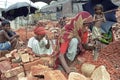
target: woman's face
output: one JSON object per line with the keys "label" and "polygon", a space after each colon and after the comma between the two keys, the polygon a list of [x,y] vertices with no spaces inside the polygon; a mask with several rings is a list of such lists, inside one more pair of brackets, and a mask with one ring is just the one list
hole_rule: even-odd
{"label": "woman's face", "polygon": [[83,31],[84,32],[88,31],[88,27],[91,25],[89,23],[85,23],[85,25],[84,23],[82,29]]}

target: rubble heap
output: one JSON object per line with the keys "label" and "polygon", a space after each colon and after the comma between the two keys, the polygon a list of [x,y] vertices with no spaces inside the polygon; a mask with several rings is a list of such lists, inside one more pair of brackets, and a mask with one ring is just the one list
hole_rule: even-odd
{"label": "rubble heap", "polygon": [[[85,64],[85,62],[96,65],[96,67],[101,66],[99,65],[104,65],[109,73],[110,73],[111,79],[112,80],[119,80],[120,78],[120,62],[119,64],[120,56],[120,41],[116,41],[109,44],[109,45],[102,49],[100,53],[98,54],[100,54],[98,60],[96,61],[94,61],[92,52],[90,51],[86,51],[82,56],[78,56],[84,58],[85,59],[84,62]],[[81,65],[76,65],[76,66],[79,70],[81,73],[80,69]]]}
{"label": "rubble heap", "polygon": [[109,62],[110,62],[112,66],[116,71],[117,72],[113,72],[112,77],[114,77],[115,80],[116,80],[120,79],[120,62],[119,64],[120,56],[120,41],[117,41],[113,42],[106,47],[107,48],[102,49],[101,54],[100,52],[101,56],[99,56],[105,59]]}

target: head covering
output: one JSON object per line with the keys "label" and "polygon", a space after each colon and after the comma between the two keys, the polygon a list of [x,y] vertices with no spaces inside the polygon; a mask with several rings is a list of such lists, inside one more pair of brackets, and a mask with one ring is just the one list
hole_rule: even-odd
{"label": "head covering", "polygon": [[[75,27],[74,23],[77,22],[81,24],[81,25],[78,26],[83,26],[83,23],[87,23],[92,22],[92,16],[89,12],[85,11],[81,11],[81,12],[77,14],[74,18],[72,18],[69,24],[65,25],[65,27],[68,31],[68,29],[71,30],[73,30],[71,29]],[[81,19],[80,20],[80,18],[81,18]]]}
{"label": "head covering", "polygon": [[83,12],[78,13],[76,17],[75,15],[75,20],[77,21],[81,16],[81,20],[84,22],[82,23],[87,23],[92,22],[92,16],[89,12],[85,11],[81,11]]}
{"label": "head covering", "polygon": [[65,31],[64,31],[62,36],[60,37],[62,38],[61,42],[62,40],[60,48],[60,53],[64,53],[62,54],[66,53],[67,49],[69,45],[69,43],[72,37],[69,36],[71,36],[71,32],[72,34],[75,30],[75,34],[76,32],[81,38],[82,34],[81,30],[83,30],[81,28],[83,27],[83,23],[88,23],[92,21],[92,17],[89,12],[83,11],[81,11],[81,12],[77,14],[74,18],[71,19],[70,23],[66,24],[64,28],[65,28]]}
{"label": "head covering", "polygon": [[66,24],[65,27],[65,32],[63,37],[66,41],[68,39],[67,36],[71,35],[68,33],[71,33],[75,28],[76,26],[78,28],[78,32],[80,36],[81,35],[81,31],[80,33],[82,26],[83,28],[83,23],[87,23],[92,22],[92,16],[89,12],[83,11],[81,11],[81,12],[77,14],[74,18],[71,19],[70,23]]}
{"label": "head covering", "polygon": [[34,30],[34,34],[39,35],[45,35],[46,33],[46,31],[44,27],[36,27]]}

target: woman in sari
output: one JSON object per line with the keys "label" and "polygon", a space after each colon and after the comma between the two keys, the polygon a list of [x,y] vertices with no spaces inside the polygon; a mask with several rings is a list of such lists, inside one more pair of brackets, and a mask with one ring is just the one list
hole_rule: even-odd
{"label": "woman in sari", "polygon": [[77,50],[78,50],[78,46],[79,44],[80,51],[83,52],[84,50],[81,45],[82,44],[86,44],[88,40],[88,33],[87,29],[89,25],[89,24],[92,20],[92,16],[90,15],[91,14],[85,11],[83,11],[79,13],[72,19],[71,19],[70,23],[66,24],[64,27],[63,31],[61,32],[61,36],[60,38],[62,39],[59,39],[60,45],[60,50],[59,50],[60,52],[58,56],[61,64],[64,69],[67,73],[70,73],[72,71],[70,67],[69,67],[67,62],[66,59],[66,57],[69,62],[73,62],[75,58],[78,53]]}

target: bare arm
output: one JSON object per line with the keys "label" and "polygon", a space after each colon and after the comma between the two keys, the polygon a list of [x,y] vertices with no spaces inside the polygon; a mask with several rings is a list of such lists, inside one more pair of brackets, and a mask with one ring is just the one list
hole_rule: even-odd
{"label": "bare arm", "polygon": [[104,13],[103,16],[103,21],[106,22],[106,19]]}
{"label": "bare arm", "polygon": [[46,36],[47,42],[48,42],[45,46],[48,50],[50,47],[50,41],[47,35]]}
{"label": "bare arm", "polygon": [[93,18],[93,22],[96,20],[96,18],[95,20],[96,14],[94,14]]}
{"label": "bare arm", "polygon": [[3,29],[3,33],[6,39],[8,39],[10,41],[15,38],[20,36],[16,35],[15,35],[11,37],[8,36],[7,31],[6,33]]}

